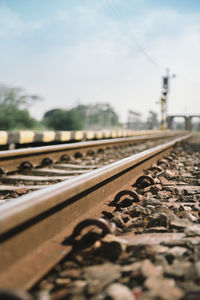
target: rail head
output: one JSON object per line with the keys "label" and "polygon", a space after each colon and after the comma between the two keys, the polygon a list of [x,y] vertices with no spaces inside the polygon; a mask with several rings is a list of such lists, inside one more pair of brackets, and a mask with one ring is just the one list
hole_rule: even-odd
{"label": "rail head", "polygon": [[191,133],[175,139],[171,141],[134,155],[109,165],[82,175],[54,185],[24,196],[5,204],[0,207],[0,236],[34,218],[63,203],[68,201],[77,195],[85,193],[90,189],[94,189],[101,185],[103,185],[108,181],[110,181],[117,176],[119,176],[123,173],[125,173],[146,161],[171,148],[177,143],[187,139],[191,137]]}

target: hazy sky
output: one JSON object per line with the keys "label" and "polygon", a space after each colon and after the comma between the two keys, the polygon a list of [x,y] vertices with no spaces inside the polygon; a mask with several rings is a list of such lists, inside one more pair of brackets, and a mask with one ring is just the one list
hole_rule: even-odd
{"label": "hazy sky", "polygon": [[186,0],[26,0],[0,0],[0,82],[10,85],[23,87],[27,92],[41,95],[45,100],[31,108],[32,114],[39,119],[45,111],[56,107],[70,108],[78,103],[110,102],[120,116],[122,121],[126,121],[127,111],[131,109],[146,114],[149,109],[160,112],[160,105],[156,104],[161,94],[161,76],[165,74],[166,67],[170,68],[171,74],[175,73],[177,77],[171,80],[171,87],[168,106],[169,113],[200,113],[200,0]]}

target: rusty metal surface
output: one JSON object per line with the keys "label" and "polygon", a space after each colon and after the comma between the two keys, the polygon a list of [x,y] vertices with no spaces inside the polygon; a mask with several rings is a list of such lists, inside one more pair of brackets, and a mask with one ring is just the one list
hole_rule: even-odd
{"label": "rusty metal surface", "polygon": [[[18,153],[23,161],[18,161],[19,157],[16,157],[17,161],[16,161],[14,156],[12,161],[9,156],[4,158],[4,163],[8,165],[4,169],[0,163],[0,180],[1,184],[0,197],[0,205],[3,205],[7,202],[18,198],[19,196],[31,193],[33,189],[29,188],[28,185],[38,185],[38,190],[43,188],[42,183],[44,180],[39,181],[39,178],[44,177],[49,178],[49,180],[45,180],[45,186],[47,186],[66,180],[84,173],[86,173],[93,169],[96,169],[124,158],[163,143],[172,139],[167,133],[164,138],[155,139],[155,137],[145,140],[134,142],[129,139],[123,140],[123,144],[118,143],[119,139],[115,142],[107,143],[108,141],[102,146],[97,147],[96,142],[87,144],[87,147],[81,148],[79,144],[74,148],[75,153],[68,152],[69,148],[64,154],[58,151],[58,147],[55,149],[51,147],[51,151],[47,153],[43,156],[47,148],[45,147],[34,150],[36,156],[32,155],[30,157],[25,154],[25,149],[22,150],[22,156],[18,150]],[[24,189],[14,189],[13,186],[24,186]],[[8,166],[11,162],[12,162],[10,172]],[[35,177],[38,177],[38,180],[31,180]],[[8,156],[12,154],[12,152],[8,152]],[[39,156],[38,151],[39,149],[41,150]],[[51,152],[56,149],[56,153]],[[52,176],[56,179],[51,180]],[[33,149],[27,149],[27,151],[32,150]],[[12,173],[12,177],[8,175]],[[10,185],[10,189],[8,189],[8,185]]]}
{"label": "rusty metal surface", "polygon": [[[83,231],[76,228],[83,229],[83,224],[87,225],[92,223],[88,218],[77,225],[61,244],[65,245],[72,245],[72,249],[65,258],[59,263],[45,276],[30,291],[35,300],[39,300],[37,293],[44,290],[47,297],[52,300],[75,299],[91,300],[108,299],[132,299],[144,300],[148,299],[173,300],[199,299],[200,291],[199,285],[200,281],[200,216],[199,202],[200,198],[200,139],[195,139],[176,145],[163,159],[159,159],[152,167],[145,169],[142,175],[126,188],[115,194],[108,206],[102,214],[107,226],[112,226],[112,232],[103,236],[93,220],[93,227]],[[108,207],[115,208],[112,212],[108,211]],[[137,194],[131,193],[132,187]]]}
{"label": "rusty metal surface", "polygon": [[[148,167],[159,158],[166,154],[173,145],[181,140],[189,138],[189,134],[187,136],[176,139],[161,146],[156,147],[97,170],[95,170],[88,174],[81,175],[78,179],[74,178],[37,192],[33,194],[25,196],[6,204],[0,208],[0,250],[1,254],[0,259],[0,266],[1,270],[0,281],[1,286],[11,286],[17,288],[30,288],[31,285],[38,280],[40,275],[46,273],[53,264],[64,256],[60,242],[72,228],[72,226],[86,217],[92,217],[99,214],[104,206],[112,199],[114,194],[124,188],[129,184],[142,173],[143,169]],[[42,251],[46,246],[49,250],[48,254]],[[20,276],[16,276],[19,269],[23,271]],[[41,261],[41,266],[37,263]]]}
{"label": "rusty metal surface", "polygon": [[33,194],[22,197],[19,199],[0,207],[0,235],[15,226],[18,225],[48,210],[57,205],[61,204],[65,201],[96,186],[103,184],[106,185],[106,181],[113,180],[115,176],[122,177],[121,173],[131,171],[128,169],[143,169],[145,162],[149,162],[152,157],[151,163],[156,160],[159,154],[163,155],[163,152],[167,150],[178,142],[190,137],[190,135],[186,135],[186,136],[179,138],[160,146],[147,150],[112,164],[93,171],[88,174],[84,174],[77,179],[73,178],[65,182],[59,183],[51,187],[46,188],[46,189]]}
{"label": "rusty metal surface", "polygon": [[73,143],[53,146],[38,147],[34,148],[30,148],[6,151],[0,151],[0,169],[5,172],[9,172],[14,171],[19,168],[20,164],[27,162],[27,161],[33,165],[41,163],[44,159],[49,158],[53,161],[54,160],[60,159],[62,155],[69,155],[73,156],[77,153],[81,151],[83,154],[87,152],[92,149],[95,151],[99,149],[105,149],[105,148],[119,145],[123,145],[133,143],[138,143],[144,141],[162,138],[163,137],[173,137],[175,134],[177,137],[177,133],[150,135],[144,136],[125,138],[118,138],[111,140],[103,140]]}

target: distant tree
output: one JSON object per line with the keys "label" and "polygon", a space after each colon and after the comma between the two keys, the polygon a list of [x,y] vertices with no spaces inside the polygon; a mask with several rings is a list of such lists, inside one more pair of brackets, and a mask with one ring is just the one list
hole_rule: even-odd
{"label": "distant tree", "polygon": [[37,121],[31,117],[27,109],[34,101],[42,99],[36,95],[27,95],[23,89],[16,87],[11,87],[1,84],[0,85],[0,130],[26,129],[32,128],[37,125]]}
{"label": "distant tree", "polygon": [[43,99],[40,96],[36,95],[27,95],[23,88],[17,87],[10,87],[6,85],[2,84],[0,84],[0,104],[5,105],[10,105],[17,108],[28,108],[31,104],[32,106],[33,102]]}
{"label": "distant tree", "polygon": [[99,105],[98,103],[94,105],[90,105],[88,108],[88,124],[91,125],[96,124],[103,128],[106,127],[110,127],[119,126],[119,119],[113,108],[109,105],[111,104],[104,104],[100,103]]}
{"label": "distant tree", "polygon": [[47,127],[52,128],[56,130],[76,130],[92,128],[106,128],[110,127],[119,126],[119,120],[117,115],[109,104],[103,104],[99,103],[101,104],[79,105],[69,110],[54,109],[49,111],[44,114],[43,122]]}
{"label": "distant tree", "polygon": [[97,104],[81,105],[80,105],[74,108],[78,113],[81,119],[82,118],[83,119],[84,127],[85,129],[93,127],[104,128],[119,126],[119,120],[118,116],[110,105],[111,104],[103,103],[95,103]]}
{"label": "distant tree", "polygon": [[37,121],[31,117],[28,111],[29,110],[23,110],[17,109],[11,105],[4,105],[0,104],[0,130],[5,130],[24,129],[28,129],[33,128],[37,125]]}
{"label": "distant tree", "polygon": [[54,114],[55,112],[60,111],[62,110],[60,109],[53,109],[48,111],[44,114],[43,118],[51,118]]}
{"label": "distant tree", "polygon": [[70,110],[69,111],[60,109],[55,109],[54,111],[50,111],[46,112],[43,119],[43,123],[48,127],[52,129],[59,130],[78,130],[82,129],[82,122],[78,115],[76,111]]}

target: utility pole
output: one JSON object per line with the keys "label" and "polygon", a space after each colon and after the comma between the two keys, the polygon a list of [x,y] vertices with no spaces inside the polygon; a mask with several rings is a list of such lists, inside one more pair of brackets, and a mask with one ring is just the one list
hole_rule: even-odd
{"label": "utility pole", "polygon": [[[141,114],[135,111],[131,110],[129,110],[128,113],[128,121],[127,125],[128,129],[139,129],[137,128],[139,121],[139,117],[140,119]],[[136,128],[133,127],[137,126],[136,127]]]}
{"label": "utility pole", "polygon": [[166,75],[162,77],[162,93],[160,101],[161,107],[161,130],[167,129],[167,111],[168,97],[169,89],[170,79],[175,77],[177,75],[173,74],[174,75],[170,76],[170,71],[167,67],[166,71]]}

